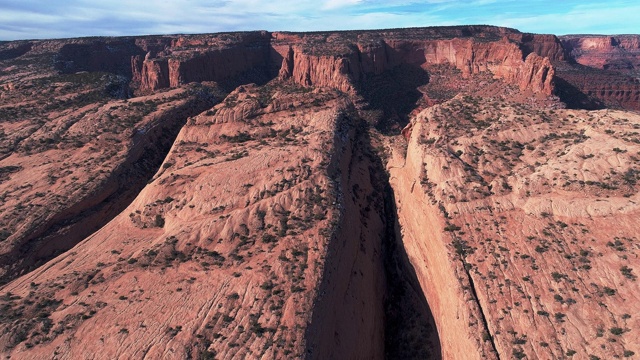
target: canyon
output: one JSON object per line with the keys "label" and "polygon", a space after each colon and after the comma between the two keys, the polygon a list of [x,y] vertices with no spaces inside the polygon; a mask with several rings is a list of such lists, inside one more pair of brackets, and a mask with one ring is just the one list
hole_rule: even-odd
{"label": "canyon", "polygon": [[632,358],[639,351],[638,224],[640,209],[640,81],[637,76],[638,36],[544,35],[491,26],[453,26],[362,31],[293,33],[260,31],[211,34],[17,41],[0,44],[0,354],[13,359],[139,358],[478,359]]}
{"label": "canyon", "polygon": [[[563,78],[568,83],[578,88],[591,99],[590,101],[578,96],[584,108],[594,109],[608,107],[619,107],[638,110],[638,105],[640,98],[640,36],[634,35],[601,36],[595,35],[567,35],[560,37],[567,54],[574,66],[566,67]],[[592,69],[605,70],[596,72]]]}

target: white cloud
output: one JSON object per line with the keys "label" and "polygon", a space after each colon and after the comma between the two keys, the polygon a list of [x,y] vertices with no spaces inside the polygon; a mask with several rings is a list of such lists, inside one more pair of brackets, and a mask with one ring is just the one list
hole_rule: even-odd
{"label": "white cloud", "polygon": [[362,3],[362,0],[326,0],[322,8],[324,10],[329,10],[346,7],[349,6],[353,6]]}
{"label": "white cloud", "polygon": [[[637,20],[637,14],[640,14],[640,5],[630,6],[621,8],[611,7],[606,3],[602,3],[601,7],[587,6],[578,6],[566,13],[559,13],[534,16],[514,17],[509,18],[505,17],[497,17],[493,19],[494,23],[505,26],[512,27],[531,32],[546,33],[554,33],[558,35],[568,34],[591,33],[601,33],[610,34],[629,33],[629,24],[635,24]],[[640,28],[635,28],[635,33],[639,32]]]}

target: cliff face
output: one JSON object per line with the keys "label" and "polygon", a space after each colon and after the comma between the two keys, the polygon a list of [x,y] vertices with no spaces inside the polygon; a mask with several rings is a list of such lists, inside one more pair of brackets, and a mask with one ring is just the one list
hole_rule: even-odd
{"label": "cliff face", "polygon": [[576,107],[597,108],[610,107],[632,109],[636,110],[640,109],[640,82],[637,78],[640,74],[640,36],[633,35],[600,36],[592,35],[569,35],[560,37],[568,57],[575,64],[567,63],[556,63],[557,74],[560,79],[559,84],[559,94],[569,104],[575,103]]}
{"label": "cliff face", "polygon": [[253,33],[235,34],[229,37],[215,36],[181,37],[174,39],[169,43],[159,43],[153,40],[150,44],[141,41],[138,45],[148,50],[144,58],[140,55],[132,57],[131,62],[133,78],[133,87],[141,93],[147,93],[166,88],[174,88],[190,82],[212,81],[221,82],[238,76],[251,71],[250,77],[264,80],[268,78],[269,60],[270,51],[269,42],[270,35],[265,32],[255,32]]}
{"label": "cliff face", "polygon": [[[442,340],[442,359],[495,359],[499,358],[489,338],[490,334],[486,328],[481,309],[475,301],[469,281],[465,276],[463,265],[453,259],[451,251],[448,247],[449,235],[441,230],[446,227],[446,219],[438,208],[438,203],[431,200],[421,190],[425,177],[424,162],[430,160],[421,151],[416,152],[416,142],[423,130],[420,125],[412,125],[409,147],[404,159],[396,153],[397,157],[390,162],[391,183],[395,196],[398,215],[399,233],[410,263],[416,270],[417,277],[422,290],[428,300],[436,322],[439,335]],[[433,286],[433,284],[448,284],[445,286]]]}
{"label": "cliff face", "polygon": [[[367,76],[379,74],[401,64],[424,66],[432,64],[452,64],[467,76],[490,70],[495,76],[522,88],[549,96],[553,90],[553,70],[550,64],[538,60],[527,62],[526,58],[532,53],[555,60],[561,60],[563,55],[561,47],[556,37],[524,34],[497,28],[483,28],[468,33],[463,31],[436,36],[434,32],[421,29],[393,32],[331,33],[314,35],[303,35],[292,33],[249,33],[225,42],[218,37],[194,39],[182,38],[174,40],[160,52],[149,51],[144,58],[139,54],[131,61],[134,87],[143,93],[196,81],[222,81],[246,72],[259,73],[265,78],[273,75],[274,70],[283,78],[291,78],[300,85],[329,87],[351,93]],[[535,71],[538,76],[530,76]]]}
{"label": "cliff face", "polygon": [[[607,107],[620,108],[635,110],[640,110],[640,80],[614,71],[608,70],[595,71],[584,66],[564,66],[559,68],[558,75],[561,79],[561,86],[557,86],[559,91],[570,91],[574,89],[573,94],[567,97],[567,103],[570,104],[571,99],[578,99],[583,98],[587,109],[595,109]],[[576,89],[580,92],[575,94]],[[580,104],[576,104],[580,108]]]}
{"label": "cliff face", "polygon": [[577,35],[569,35],[560,37],[567,51],[573,59],[580,64],[587,66],[603,69],[617,70],[628,73],[633,73],[637,74],[640,69],[640,36],[636,35],[599,36],[587,35],[583,36]]}
{"label": "cliff face", "polygon": [[560,39],[554,35],[542,34],[523,34],[513,34],[508,37],[520,44],[520,47],[526,55],[534,53],[540,56],[549,58],[552,62],[561,61],[566,61],[567,59],[566,52]]}
{"label": "cliff face", "polygon": [[218,35],[183,36],[177,37],[161,36],[115,39],[77,39],[58,41],[45,41],[23,44],[19,48],[3,50],[7,56],[19,55],[31,49],[56,51],[56,68],[67,73],[81,71],[103,71],[115,73],[131,79],[131,88],[141,94],[148,94],[159,89],[172,88],[191,82],[210,81],[222,82],[241,77],[262,83],[279,72],[282,78],[292,77],[298,84],[330,87],[351,93],[367,76],[379,74],[401,64],[424,66],[431,64],[452,64],[467,76],[490,70],[495,76],[521,88],[548,95],[553,91],[553,70],[549,64],[539,61],[525,61],[531,53],[557,61],[564,60],[562,48],[556,36],[525,34],[509,29],[490,27],[454,28],[448,29],[433,28],[386,31],[331,33],[312,35],[307,34],[254,32]]}
{"label": "cliff face", "polygon": [[[331,33],[316,35],[304,35],[289,33],[254,32],[218,35],[182,36],[178,37],[160,36],[115,39],[78,39],[30,43],[2,50],[5,57],[18,56],[30,51],[56,51],[55,63],[58,70],[67,73],[82,71],[103,71],[122,75],[131,80],[131,88],[139,94],[148,94],[159,89],[174,88],[190,82],[210,81],[223,82],[243,77],[254,82],[264,82],[279,72],[282,78],[290,77],[302,85],[326,86],[351,93],[365,77],[379,74],[401,64],[422,65],[451,63],[466,75],[487,71],[493,72],[495,76],[515,85],[548,95],[553,91],[552,77],[530,77],[532,64],[525,61],[530,53],[554,60],[563,60],[561,47],[555,36],[524,34],[508,29],[488,27],[470,27],[466,29],[439,30],[435,29],[416,29],[382,32]],[[551,65],[537,62],[536,67],[548,67],[544,72],[552,75]]]}
{"label": "cliff face", "polygon": [[96,71],[109,72],[125,76],[131,79],[132,73],[132,69],[128,64],[131,56],[141,55],[143,50],[138,47],[133,38],[127,38],[123,39],[115,39],[105,40],[101,39],[91,40],[63,41],[63,45],[58,49],[55,59],[55,67],[63,73],[73,73],[81,71],[95,72]]}
{"label": "cliff face", "polygon": [[[552,359],[571,355],[604,359],[634,355],[639,343],[633,333],[640,323],[633,314],[638,312],[636,272],[638,249],[634,244],[637,238],[639,162],[635,153],[640,149],[637,129],[640,125],[640,116],[633,112],[604,111],[546,110],[535,105],[517,104],[468,96],[459,97],[425,110],[413,119],[404,133],[408,138],[407,149],[397,147],[389,165],[404,245],[433,311],[443,343],[443,358],[525,358]],[[447,346],[445,339],[455,339],[456,347]],[[433,288],[433,283],[448,284]]]}
{"label": "cliff face", "polygon": [[[554,71],[551,63],[532,52],[536,50],[543,54],[551,54],[557,57],[557,49],[549,50],[546,44],[532,45],[533,41],[521,46],[530,48],[527,54],[518,45],[506,38],[496,41],[487,42],[471,38],[462,38],[414,41],[399,40],[392,37],[386,40],[383,34],[376,39],[365,42],[360,39],[352,43],[340,38],[327,39],[320,46],[314,45],[317,40],[298,39],[303,45],[292,45],[284,60],[280,75],[285,78],[290,77],[296,82],[306,86],[323,86],[332,87],[345,92],[353,92],[355,88],[367,76],[376,75],[402,64],[421,66],[444,64],[451,64],[466,76],[488,71],[509,83],[534,92],[549,95],[553,92],[553,77]],[[341,50],[340,55],[323,55],[332,47],[337,47]],[[292,42],[289,36],[279,43]],[[280,38],[276,33],[274,37],[276,44]]]}

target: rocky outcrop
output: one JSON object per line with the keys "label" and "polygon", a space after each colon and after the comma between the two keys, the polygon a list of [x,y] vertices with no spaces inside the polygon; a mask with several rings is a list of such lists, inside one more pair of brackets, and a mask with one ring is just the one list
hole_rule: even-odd
{"label": "rocky outcrop", "polygon": [[150,59],[148,55],[143,58],[140,55],[132,57],[133,83],[139,84],[141,92],[147,92],[159,89],[169,88],[171,83],[170,79],[168,61],[167,59]]}
{"label": "rocky outcrop", "polygon": [[520,67],[516,73],[514,82],[523,90],[529,89],[535,93],[540,93],[550,95],[554,92],[554,83],[553,81],[555,70],[551,64],[549,58],[543,58],[534,53],[527,56],[524,66]]}
{"label": "rocky outcrop", "polygon": [[[374,39],[364,42],[360,40],[350,44],[346,38],[336,44],[328,41],[320,47],[311,47],[302,40],[303,45],[291,45],[280,71],[280,76],[285,78],[290,77],[296,82],[305,86],[327,86],[351,93],[363,79],[371,75],[379,74],[401,64],[421,66],[437,64],[452,64],[466,76],[488,71],[523,90],[549,95],[553,92],[553,77],[554,71],[551,63],[532,52],[536,49],[542,53],[551,53],[557,58],[557,50],[548,50],[543,43],[537,47],[532,46],[533,41],[528,42],[529,56],[516,44],[506,38],[496,41],[487,42],[472,38],[461,38],[430,40],[430,39],[406,41],[392,38],[385,38],[385,34],[381,34]],[[325,54],[331,46],[341,47],[339,55]],[[274,37],[276,43],[279,38],[277,33]],[[289,37],[285,41],[291,42]]]}
{"label": "rocky outcrop", "polygon": [[350,63],[346,58],[329,55],[325,56],[312,56],[303,53],[302,49],[295,47],[289,52],[290,56],[283,61],[283,67],[279,73],[284,78],[292,78],[295,82],[304,86],[310,86],[329,87],[338,89],[344,92],[353,92],[353,83],[350,76],[351,75]]}
{"label": "rocky outcrop", "polygon": [[254,32],[250,33],[235,34],[230,42],[223,36],[200,36],[175,38],[158,53],[158,49],[163,44],[144,44],[149,50],[145,56],[134,56],[131,61],[133,77],[133,87],[141,93],[149,93],[159,89],[168,88],[174,88],[187,83],[194,82],[211,81],[222,82],[247,73],[254,82],[263,81],[268,78],[271,51],[269,45],[270,34],[265,32]]}
{"label": "rocky outcrop", "polygon": [[[460,96],[425,110],[415,117],[405,133],[409,138],[406,148],[397,147],[388,168],[398,208],[398,216],[404,245],[434,314],[442,342],[443,357],[449,359],[522,358],[551,359],[569,356],[604,359],[633,356],[639,344],[633,333],[640,323],[629,320],[639,307],[636,274],[638,248],[631,245],[637,237],[638,217],[640,213],[636,151],[640,149],[637,133],[640,117],[636,112],[559,110],[541,109],[538,105],[517,104],[468,96]],[[435,282],[447,286],[434,287]]]}
{"label": "rocky outcrop", "polygon": [[[555,60],[563,60],[563,53],[559,41],[553,36],[523,34],[507,29],[486,27],[468,32],[462,31],[440,34],[431,29],[414,29],[391,32],[341,32],[306,35],[291,33],[251,33],[231,42],[220,43],[220,39],[215,37],[192,39],[184,37],[175,40],[159,54],[148,53],[143,61],[141,55],[132,60],[134,82],[142,93],[195,81],[222,81],[249,71],[271,77],[275,68],[281,78],[291,78],[300,85],[327,87],[353,93],[360,83],[368,76],[379,74],[401,64],[408,64],[417,66],[448,63],[454,65],[467,76],[485,71],[491,71],[496,77],[533,92],[549,95],[553,89],[552,80],[553,71],[550,64],[538,61],[526,62],[527,57],[532,53]],[[530,76],[532,71],[537,72],[539,76]]]}
{"label": "rocky outcrop", "polygon": [[542,57],[546,57],[553,62],[558,61],[566,61],[567,57],[566,58],[565,50],[561,41],[557,36],[546,34],[539,34],[518,33],[509,35],[510,39],[517,42],[525,55],[532,53],[534,53]]}
{"label": "rocky outcrop", "polygon": [[134,39],[130,38],[122,38],[124,39],[90,40],[83,40],[68,42],[61,47],[55,57],[55,65],[57,69],[64,73],[73,73],[82,71],[97,72],[95,71],[109,72],[125,76],[131,79],[132,71],[129,65],[132,56],[143,54],[143,50],[136,46]]}
{"label": "rocky outcrop", "polygon": [[598,35],[568,35],[561,37],[562,42],[570,56],[578,63],[583,65],[602,69],[617,70],[627,74],[636,75],[640,74],[640,35],[616,35],[612,36]]}

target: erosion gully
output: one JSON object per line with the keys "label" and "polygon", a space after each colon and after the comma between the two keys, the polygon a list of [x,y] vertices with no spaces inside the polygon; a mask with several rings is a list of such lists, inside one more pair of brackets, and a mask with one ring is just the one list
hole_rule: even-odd
{"label": "erosion gully", "polygon": [[[340,301],[315,306],[310,329],[319,329],[316,339],[334,339],[337,333],[348,331],[353,334],[340,334],[346,338],[357,338],[360,334],[359,327],[347,326],[336,321],[327,326],[316,326],[326,317],[322,310],[330,308],[339,315],[341,311],[335,307],[350,306],[345,311],[359,311],[358,302],[375,302],[364,308],[375,309],[372,313],[360,314],[364,318],[371,316],[382,318],[368,319],[378,334],[376,340],[384,343],[370,343],[373,356],[380,359],[441,359],[441,346],[433,316],[401,241],[394,197],[382,159],[373,147],[369,132],[373,126],[361,119],[354,119],[355,132],[352,140],[349,159],[345,159],[350,169],[366,170],[368,176],[343,178],[347,183],[345,196],[352,196],[351,189],[358,188],[369,190],[368,202],[354,202],[355,209],[362,214],[368,213],[367,219],[375,218],[380,221],[379,232],[373,234],[364,232],[360,239],[336,239],[336,242],[358,241],[366,243],[379,252],[372,257],[374,273],[369,276],[366,284],[357,284],[358,278],[351,273],[335,273],[323,278],[329,280],[348,277],[350,282],[349,288],[360,288],[375,284],[382,285],[377,289],[350,294],[356,298],[351,304]],[[178,118],[167,119],[158,131],[144,139],[144,151],[126,161],[113,175],[118,184],[116,191],[110,194],[100,203],[77,211],[50,225],[14,255],[28,259],[24,268],[15,270],[10,279],[35,269],[59,254],[70,249],[82,240],[105,225],[126,208],[144,188],[158,170],[188,118],[215,105],[214,99],[197,103],[190,112]],[[57,242],[57,247],[47,252],[45,245],[53,237],[63,234],[65,240]],[[312,341],[310,335],[308,347],[336,346],[323,340]],[[340,293],[324,297],[328,299],[339,299],[345,295]],[[319,358],[318,353],[310,350],[307,358]],[[365,223],[345,225],[367,227]],[[383,293],[366,296],[378,291]],[[327,287],[321,283],[320,290]]]}

